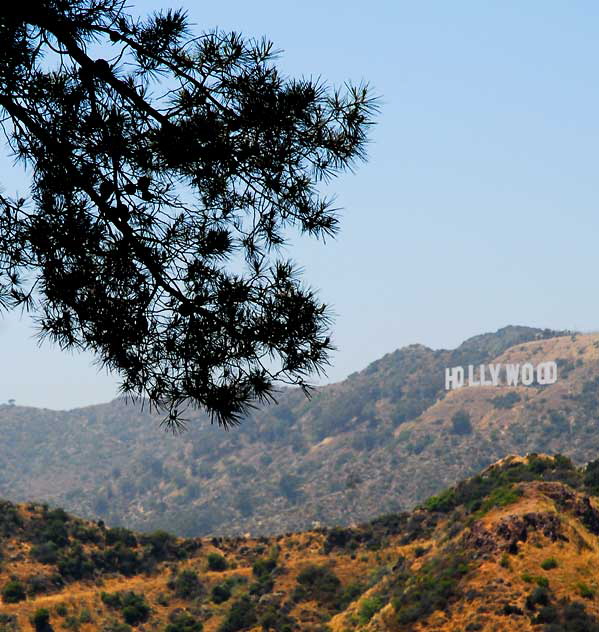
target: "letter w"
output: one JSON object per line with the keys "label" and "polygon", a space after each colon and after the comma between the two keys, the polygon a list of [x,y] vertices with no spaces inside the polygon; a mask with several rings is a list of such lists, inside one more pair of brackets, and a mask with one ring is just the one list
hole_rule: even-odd
{"label": "letter w", "polygon": [[506,364],[506,371],[507,385],[512,386],[516,386],[518,385],[520,365],[518,364]]}

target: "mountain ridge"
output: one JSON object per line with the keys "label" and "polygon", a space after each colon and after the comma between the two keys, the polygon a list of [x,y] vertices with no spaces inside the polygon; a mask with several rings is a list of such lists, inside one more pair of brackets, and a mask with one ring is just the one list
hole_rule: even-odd
{"label": "mountain ridge", "polygon": [[[142,530],[169,527],[181,535],[267,533],[306,529],[313,526],[360,522],[385,512],[413,507],[426,497],[510,453],[563,451],[580,463],[590,460],[599,452],[595,416],[598,404],[593,384],[599,377],[599,336],[510,326],[493,333],[474,336],[454,350],[433,350],[419,344],[391,352],[342,382],[323,387],[309,400],[292,388],[281,394],[278,405],[258,410],[240,426],[225,434],[199,415],[181,437],[165,434],[158,426],[160,418],[118,401],[63,413],[1,406],[0,423],[5,439],[0,445],[0,495],[16,500],[45,500],[81,515]],[[560,380],[552,386],[467,388],[445,392],[444,367],[491,362],[500,358],[518,361],[537,358],[558,360]],[[464,432],[454,427],[453,416],[461,412],[469,416]]]}
{"label": "mountain ridge", "polygon": [[63,511],[32,503],[17,505],[0,500],[0,631],[17,632],[31,628],[48,630],[48,625],[87,632],[131,632],[132,628],[165,632],[426,632],[482,631],[599,632],[599,583],[595,572],[599,559],[599,459],[579,469],[563,455],[509,456],[430,498],[410,512],[388,514],[354,527],[334,527],[260,538],[241,537],[177,538],[164,532],[144,534],[79,519]]}

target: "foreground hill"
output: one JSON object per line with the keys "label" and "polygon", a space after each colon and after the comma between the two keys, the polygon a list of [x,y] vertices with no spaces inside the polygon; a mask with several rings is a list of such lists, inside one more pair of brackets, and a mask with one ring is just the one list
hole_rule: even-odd
{"label": "foreground hill", "polygon": [[177,539],[163,532],[143,534],[83,521],[58,510],[32,504],[15,506],[5,501],[0,507],[0,590],[0,631],[39,629],[126,632],[133,628],[169,632],[301,631],[311,632],[490,631],[599,632],[599,508],[595,492],[599,483],[599,461],[579,470],[565,457],[532,456],[509,457],[428,501],[412,513],[391,514],[352,528],[321,529],[267,538]]}
{"label": "foreground hill", "polygon": [[[166,528],[187,536],[217,533],[221,535],[264,534],[308,529],[314,526],[364,522],[382,513],[411,508],[432,494],[510,453],[561,452],[581,464],[599,456],[599,334],[577,335],[523,327],[510,327],[469,339],[455,350],[434,350],[415,344],[387,355],[342,382],[320,388],[310,401],[296,389],[281,393],[278,405],[259,410],[228,434],[201,417],[191,420],[188,433],[171,437],[158,427],[160,418],[118,400],[105,405],[60,412],[13,406],[0,406],[0,495],[13,501],[44,500],[81,515],[142,530]],[[551,385],[467,387],[446,392],[444,368],[471,364],[543,362],[557,360],[559,381]]]}

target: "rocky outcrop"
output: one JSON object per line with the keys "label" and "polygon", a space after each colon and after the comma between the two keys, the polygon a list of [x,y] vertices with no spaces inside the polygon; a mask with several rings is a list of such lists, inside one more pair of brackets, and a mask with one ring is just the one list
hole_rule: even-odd
{"label": "rocky outcrop", "polygon": [[518,552],[518,543],[527,541],[531,532],[539,532],[553,542],[560,540],[568,542],[568,538],[564,535],[561,521],[558,515],[552,512],[532,512],[522,515],[510,515],[503,518],[491,529],[487,528],[482,521],[475,522],[463,538],[462,542],[465,547],[474,549],[479,553],[494,553],[503,551],[514,553]]}

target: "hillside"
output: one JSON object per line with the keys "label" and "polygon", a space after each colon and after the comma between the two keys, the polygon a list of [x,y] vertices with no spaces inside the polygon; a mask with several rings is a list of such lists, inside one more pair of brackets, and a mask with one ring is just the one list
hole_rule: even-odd
{"label": "hillside", "polygon": [[270,632],[537,631],[549,632],[599,631],[599,504],[599,461],[579,470],[564,456],[507,457],[476,476],[430,499],[411,513],[390,514],[356,527],[324,529],[265,538],[176,538],[163,532],[142,534],[80,520],[61,511],[33,504],[14,505],[4,501],[0,507],[0,631],[32,630],[31,620],[37,621],[37,629],[126,632],[133,629],[172,632]]}
{"label": "hillside", "polygon": [[[190,421],[188,431],[178,437],[163,433],[158,418],[118,400],[108,404],[61,412],[4,405],[0,409],[0,495],[13,501],[46,501],[88,518],[101,518],[108,524],[144,530],[167,528],[181,535],[256,535],[308,529],[320,525],[361,523],[381,514],[415,507],[418,502],[510,453],[561,452],[581,464],[599,455],[598,410],[599,334],[578,335],[521,327],[506,327],[494,333],[476,336],[453,350],[434,350],[415,344],[387,355],[342,382],[320,388],[310,401],[297,389],[282,392],[276,405],[255,411],[240,427],[226,433],[200,416]],[[514,362],[535,364],[556,359],[560,379],[551,385],[470,387],[447,392],[444,388],[444,368],[459,365]]]}

